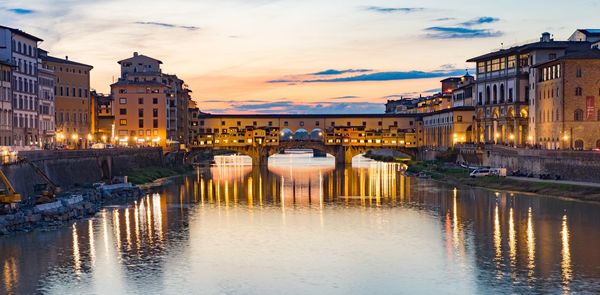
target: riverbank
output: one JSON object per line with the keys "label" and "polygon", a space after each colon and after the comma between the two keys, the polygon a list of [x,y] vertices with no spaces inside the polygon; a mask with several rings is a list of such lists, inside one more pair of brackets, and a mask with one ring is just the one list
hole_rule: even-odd
{"label": "riverbank", "polygon": [[51,230],[65,225],[72,221],[94,216],[98,212],[105,206],[109,204],[117,204],[128,203],[143,196],[143,192],[138,186],[133,186],[115,189],[108,191],[100,189],[82,189],[64,194],[56,198],[53,202],[29,206],[18,207],[5,214],[0,215],[0,235],[7,235],[14,232],[28,232],[34,230]]}
{"label": "riverbank", "polygon": [[410,160],[410,156],[395,150],[385,149],[378,150],[371,150],[364,154],[363,157],[371,159],[377,161],[391,163],[404,163]]}
{"label": "riverbank", "polygon": [[409,163],[408,173],[415,173],[425,172],[430,174],[432,179],[452,185],[457,186],[467,186],[484,188],[488,189],[514,192],[531,193],[547,196],[561,197],[584,201],[600,202],[600,188],[597,187],[573,184],[559,183],[549,181],[543,182],[537,182],[505,177],[498,177],[492,176],[476,178],[469,177],[469,173],[466,169],[450,164],[438,161],[428,162],[413,161]]}
{"label": "riverbank", "polygon": [[132,183],[137,185],[148,184],[152,183],[157,180],[189,173],[193,171],[193,167],[190,165],[181,165],[183,166],[170,167],[156,166],[144,168],[134,169],[130,169],[124,174],[128,176],[128,181],[132,182]]}

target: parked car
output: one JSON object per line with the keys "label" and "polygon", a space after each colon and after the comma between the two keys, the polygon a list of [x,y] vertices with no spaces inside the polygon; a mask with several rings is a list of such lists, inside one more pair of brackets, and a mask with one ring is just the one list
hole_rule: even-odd
{"label": "parked car", "polygon": [[489,176],[491,173],[490,169],[486,168],[478,168],[480,169],[476,169],[470,173],[470,177],[474,178],[479,177]]}
{"label": "parked car", "polygon": [[107,144],[101,143],[96,143],[92,145],[91,148],[94,149],[103,149],[107,148],[106,145]]}

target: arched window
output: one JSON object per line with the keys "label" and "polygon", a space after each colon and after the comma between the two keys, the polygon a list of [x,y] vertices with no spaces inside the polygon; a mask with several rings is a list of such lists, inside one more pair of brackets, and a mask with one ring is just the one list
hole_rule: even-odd
{"label": "arched window", "polygon": [[493,87],[493,104],[497,104],[498,102],[498,98],[497,87],[495,84]]}
{"label": "arched window", "polygon": [[574,121],[583,121],[583,110],[579,109],[577,109],[576,111],[575,109],[574,116]]}
{"label": "arched window", "polygon": [[486,104],[490,104],[491,97],[491,93],[490,88],[491,87],[487,86],[486,91]]}
{"label": "arched window", "polygon": [[504,103],[505,101],[505,89],[503,84],[501,84],[500,87],[500,103]]}
{"label": "arched window", "polygon": [[583,140],[579,139],[575,141],[574,144],[575,149],[582,150],[584,148],[584,144]]}

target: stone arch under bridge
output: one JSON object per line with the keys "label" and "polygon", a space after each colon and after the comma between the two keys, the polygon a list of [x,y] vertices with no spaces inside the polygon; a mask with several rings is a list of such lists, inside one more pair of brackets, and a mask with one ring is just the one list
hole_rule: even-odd
{"label": "stone arch under bridge", "polygon": [[[195,148],[191,150],[186,158],[190,159],[194,159],[196,154],[209,150],[224,150],[236,152],[243,155],[249,156],[252,160],[253,166],[267,166],[269,157],[278,153],[283,150],[290,149],[308,149],[317,150],[334,156],[336,165],[341,167],[352,164],[352,159],[356,156],[377,148],[365,146],[353,146],[331,145],[327,145],[322,142],[316,141],[292,141],[288,142],[282,142],[277,146],[241,146],[202,148]],[[396,149],[408,155],[414,159],[416,156],[416,151],[409,149]]]}

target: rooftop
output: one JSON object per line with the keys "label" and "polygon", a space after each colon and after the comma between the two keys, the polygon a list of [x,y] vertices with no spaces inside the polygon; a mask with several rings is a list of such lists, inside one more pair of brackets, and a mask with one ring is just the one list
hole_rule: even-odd
{"label": "rooftop", "polygon": [[5,29],[7,29],[11,31],[15,34],[17,34],[39,42],[43,41],[43,40],[37,37],[20,30],[0,25],[0,28]]}
{"label": "rooftop", "polygon": [[162,61],[153,58],[145,55],[139,54],[136,52],[134,52],[132,57],[128,58],[118,61],[119,64],[123,63],[121,62],[129,61],[135,58],[139,58],[139,57],[147,59],[158,62],[160,64],[162,64]]}
{"label": "rooftop", "polygon": [[570,41],[552,41],[541,41],[499,50],[469,59],[468,58],[467,62],[475,62],[487,60],[498,57],[514,54],[526,53],[534,50],[545,49],[559,49],[580,50],[589,49],[592,44],[588,42]]}
{"label": "rooftop", "polygon": [[90,70],[93,69],[93,66],[77,62],[72,61],[67,59],[63,59],[55,57],[48,55],[40,55],[40,57],[43,61],[57,63],[62,64],[66,64],[70,65],[86,67],[90,69]]}

